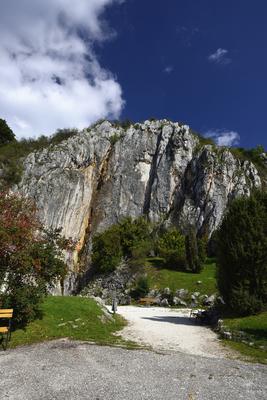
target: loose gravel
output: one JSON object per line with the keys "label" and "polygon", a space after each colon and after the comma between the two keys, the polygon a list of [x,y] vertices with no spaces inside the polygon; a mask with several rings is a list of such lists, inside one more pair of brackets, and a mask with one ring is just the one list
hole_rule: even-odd
{"label": "loose gravel", "polygon": [[0,351],[0,399],[21,400],[119,400],[215,400],[219,399],[236,400],[242,399],[255,400],[266,399],[267,387],[267,367],[262,365],[248,364],[232,360],[202,357],[179,353],[159,354],[153,351],[143,350],[130,350],[119,348],[92,345],[65,339],[35,345],[22,347],[4,352]]}
{"label": "loose gravel", "polygon": [[211,357],[228,357],[232,352],[223,347],[215,332],[208,327],[198,324],[194,318],[190,317],[190,309],[174,309],[159,307],[148,307],[122,306],[118,308],[118,313],[124,317],[128,321],[128,325],[120,333],[124,339],[133,341],[148,346],[157,351],[177,351],[189,354]]}

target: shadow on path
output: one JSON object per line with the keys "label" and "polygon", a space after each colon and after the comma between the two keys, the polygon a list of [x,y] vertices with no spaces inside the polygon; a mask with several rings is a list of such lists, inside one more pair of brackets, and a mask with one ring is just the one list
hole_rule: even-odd
{"label": "shadow on path", "polygon": [[184,317],[176,316],[155,316],[153,317],[140,317],[143,319],[149,320],[157,322],[164,322],[171,323],[179,325],[188,325],[192,326],[193,325],[206,327],[204,326],[206,325],[200,324],[195,320],[195,318]]}

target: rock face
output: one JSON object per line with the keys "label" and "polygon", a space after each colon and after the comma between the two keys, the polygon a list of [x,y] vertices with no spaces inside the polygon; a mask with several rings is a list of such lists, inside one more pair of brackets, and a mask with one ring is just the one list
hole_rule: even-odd
{"label": "rock face", "polygon": [[188,126],[170,122],[165,120],[135,124],[126,129],[114,126],[107,120],[57,145],[31,154],[25,159],[23,177],[18,189],[23,194],[33,197],[36,202],[42,220],[47,227],[62,228],[62,234],[77,241],[77,248],[75,254],[71,256],[73,263],[72,270],[79,269],[79,255],[83,249],[83,254],[90,253],[91,238],[97,232],[104,230],[124,216],[137,217],[146,213],[152,221],[164,220],[166,224],[179,226],[183,229],[189,224],[194,224],[199,231],[204,231],[210,234],[216,229],[230,200],[241,194],[249,195],[252,188],[261,186],[260,177],[254,165],[248,161],[240,161],[228,149],[202,144],[200,139],[190,131]]}

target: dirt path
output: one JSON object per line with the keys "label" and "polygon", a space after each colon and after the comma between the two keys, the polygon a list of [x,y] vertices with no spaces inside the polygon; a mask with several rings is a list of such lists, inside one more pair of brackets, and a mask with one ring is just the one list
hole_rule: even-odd
{"label": "dirt path", "polygon": [[120,333],[123,338],[134,341],[141,344],[151,346],[154,350],[165,351],[177,351],[193,355],[199,355],[209,357],[227,357],[230,353],[222,345],[214,332],[205,326],[201,326],[195,323],[194,319],[189,318],[190,310],[186,309],[176,309],[153,307],[122,306],[124,307],[118,307],[118,313],[122,315],[129,323]]}

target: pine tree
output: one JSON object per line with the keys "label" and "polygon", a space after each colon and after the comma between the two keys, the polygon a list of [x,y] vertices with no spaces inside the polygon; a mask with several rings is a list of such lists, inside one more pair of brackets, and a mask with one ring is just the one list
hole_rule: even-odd
{"label": "pine tree", "polygon": [[197,273],[201,271],[202,265],[198,252],[198,245],[195,228],[191,226],[189,229],[185,239],[187,267],[191,272]]}
{"label": "pine tree", "polygon": [[12,130],[10,129],[5,120],[1,119],[0,120],[0,146],[8,143],[15,140],[15,136]]}
{"label": "pine tree", "polygon": [[219,290],[229,308],[235,313],[241,315],[247,315],[261,310],[267,303],[267,193],[260,192],[256,192],[249,198],[239,198],[233,202],[224,218],[217,235],[218,269],[217,278]]}

